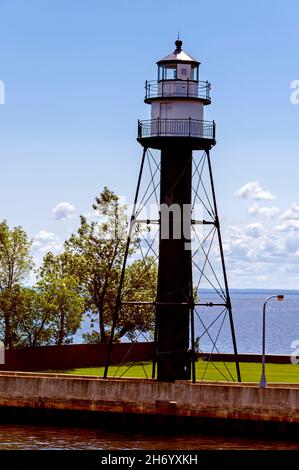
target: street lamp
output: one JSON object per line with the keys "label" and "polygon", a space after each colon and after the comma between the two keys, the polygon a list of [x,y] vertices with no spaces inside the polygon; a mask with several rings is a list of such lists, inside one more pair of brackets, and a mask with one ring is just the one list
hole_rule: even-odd
{"label": "street lamp", "polygon": [[271,299],[275,298],[278,301],[283,301],[284,299],[284,295],[274,295],[269,297],[265,300],[265,301],[263,305],[263,327],[262,348],[262,371],[260,381],[260,388],[266,388],[267,386],[265,371],[265,318],[266,308],[267,302]]}

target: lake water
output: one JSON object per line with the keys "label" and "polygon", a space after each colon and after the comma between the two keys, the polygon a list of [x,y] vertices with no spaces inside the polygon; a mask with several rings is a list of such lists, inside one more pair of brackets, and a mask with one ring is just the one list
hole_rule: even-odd
{"label": "lake water", "polygon": [[68,450],[72,449],[81,450],[109,450],[128,449],[135,450],[139,449],[146,450],[210,450],[233,449],[299,449],[299,442],[291,442],[280,440],[270,441],[258,436],[252,439],[244,438],[205,435],[201,434],[161,435],[157,432],[154,436],[140,433],[116,432],[108,432],[102,429],[74,428],[70,429],[68,428],[58,427],[17,425],[13,424],[6,425],[0,425],[0,450]]}
{"label": "lake water", "polygon": [[[299,292],[293,292],[291,293],[286,293],[284,301],[279,302],[275,299],[271,299],[268,303],[266,309],[266,352],[274,354],[284,354],[288,355],[295,350],[291,348],[291,344],[294,340],[298,340],[299,346]],[[238,350],[241,353],[261,353],[262,337],[262,313],[264,300],[269,296],[277,293],[277,291],[271,292],[255,292],[242,291],[231,293],[235,331],[237,340]],[[225,321],[217,342],[217,346],[221,352],[231,352],[232,348],[229,322]],[[200,344],[202,350],[207,351],[211,349],[211,341],[204,335]],[[205,324],[209,323],[209,309],[205,309],[202,315],[205,321]],[[213,338],[214,340],[219,329],[220,318],[218,322],[211,330],[214,334]],[[202,327],[201,323],[197,319],[197,334],[200,334]]]}
{"label": "lake water", "polygon": [[[285,301],[279,302],[274,299],[267,304],[266,315],[266,352],[274,354],[284,354],[289,355],[295,350],[291,348],[291,343],[295,340],[299,340],[299,291],[289,291],[285,292],[266,290],[268,291],[259,291],[242,290],[231,292],[234,322],[238,348],[240,353],[261,353],[262,335],[262,314],[263,304],[266,298],[277,293],[285,293]],[[200,337],[205,329],[217,316],[222,309],[216,308],[202,308],[198,310],[201,320],[196,315],[195,322],[196,335]],[[226,318],[217,341],[217,348],[222,352],[232,352],[232,344],[228,318]],[[209,330],[211,338],[206,334],[201,337],[200,342],[200,349],[205,352],[211,351],[219,330],[223,316],[221,316]],[[75,337],[74,342],[82,342],[82,333],[90,330],[89,321],[84,321],[82,327]],[[210,292],[205,292],[200,295],[201,302],[217,300]]]}

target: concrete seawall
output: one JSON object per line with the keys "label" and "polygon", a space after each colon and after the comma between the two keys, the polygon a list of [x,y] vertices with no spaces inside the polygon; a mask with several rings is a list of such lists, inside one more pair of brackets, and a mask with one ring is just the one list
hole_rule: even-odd
{"label": "concrete seawall", "polygon": [[85,411],[95,413],[111,413],[153,415],[163,415],[179,417],[209,418],[266,422],[299,423],[299,385],[280,385],[270,386],[266,389],[261,389],[255,384],[198,383],[194,384],[188,382],[162,383],[151,380],[129,379],[111,379],[105,380],[95,377],[29,373],[17,372],[0,372],[0,408],[27,408],[56,410]]}

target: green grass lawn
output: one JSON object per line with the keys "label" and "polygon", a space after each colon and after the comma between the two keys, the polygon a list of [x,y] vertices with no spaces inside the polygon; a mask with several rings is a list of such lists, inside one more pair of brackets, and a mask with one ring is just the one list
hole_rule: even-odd
{"label": "green grass lawn", "polygon": [[[197,380],[216,381],[225,381],[228,379],[231,381],[230,373],[236,381],[236,373],[234,363],[220,363],[215,362],[214,365],[203,361],[196,362],[196,372]],[[291,383],[299,383],[299,365],[285,364],[266,364],[266,374],[268,383],[286,382]],[[152,368],[151,363],[144,363],[143,365],[139,364],[127,364],[120,367],[112,366],[109,369],[109,376],[121,377],[131,377],[142,378],[151,377]],[[242,382],[259,382],[261,371],[261,364],[251,363],[240,363]],[[97,368],[86,368],[67,370],[46,371],[48,372],[82,375],[92,375],[102,377],[104,372],[104,368],[101,367]]]}

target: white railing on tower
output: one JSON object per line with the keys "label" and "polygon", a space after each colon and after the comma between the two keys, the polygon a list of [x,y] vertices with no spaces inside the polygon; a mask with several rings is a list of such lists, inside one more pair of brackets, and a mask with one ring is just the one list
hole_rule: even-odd
{"label": "white railing on tower", "polygon": [[156,98],[169,97],[188,98],[196,98],[204,100],[210,103],[211,99],[210,96],[211,84],[207,81],[179,80],[162,80],[158,81],[154,80],[152,81],[146,81],[145,86],[145,100]]}
{"label": "white railing on tower", "polygon": [[138,121],[138,138],[157,137],[169,136],[202,138],[211,139],[215,139],[216,126],[214,121],[206,121],[191,119],[163,119],[157,118],[157,119]]}

